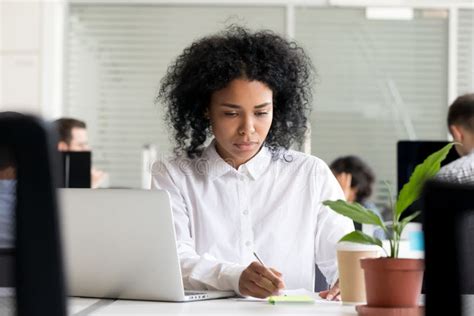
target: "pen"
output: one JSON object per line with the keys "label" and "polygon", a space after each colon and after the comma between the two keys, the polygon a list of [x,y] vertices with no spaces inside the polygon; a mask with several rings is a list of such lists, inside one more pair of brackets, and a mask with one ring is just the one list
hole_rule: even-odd
{"label": "pen", "polygon": [[259,262],[260,264],[266,268],[266,266],[256,253],[257,252],[253,252],[253,254]]}
{"label": "pen", "polygon": [[[255,251],[254,253],[253,251],[253,254],[262,266],[266,268],[267,269],[268,269],[267,267],[260,258]],[[278,289],[276,293],[278,295],[280,295],[280,291]],[[287,296],[285,293],[284,296]],[[273,274],[272,270],[271,273]],[[271,303],[273,302],[271,301],[270,301]]]}

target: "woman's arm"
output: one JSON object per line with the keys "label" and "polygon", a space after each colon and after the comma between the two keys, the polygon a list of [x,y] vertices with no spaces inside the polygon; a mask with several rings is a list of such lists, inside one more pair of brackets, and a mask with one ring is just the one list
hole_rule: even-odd
{"label": "woman's arm", "polygon": [[[242,265],[218,260],[209,254],[198,254],[195,249],[195,242],[192,230],[192,205],[187,205],[179,187],[179,175],[173,173],[173,166],[168,163],[161,162],[157,162],[153,165],[152,174],[152,183],[151,188],[166,190],[170,195],[176,234],[178,255],[179,255],[184,286],[187,290],[232,290],[239,294],[239,280],[242,273],[247,267]],[[182,177],[190,176],[183,174]]]}

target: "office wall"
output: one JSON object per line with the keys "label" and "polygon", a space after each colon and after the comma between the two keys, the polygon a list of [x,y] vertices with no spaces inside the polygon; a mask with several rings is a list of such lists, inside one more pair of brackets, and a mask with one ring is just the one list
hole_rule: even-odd
{"label": "office wall", "polygon": [[[104,7],[116,13],[109,14],[96,3],[86,3],[57,0],[0,0],[1,30],[0,53],[0,108],[34,112],[49,118],[70,115],[86,119],[89,124],[92,144],[96,146],[95,161],[97,165],[111,172],[111,184],[118,186],[140,186],[140,151],[145,143],[161,143],[163,151],[168,151],[165,126],[153,125],[162,118],[153,103],[153,93],[159,84],[156,79],[177,52],[194,37],[217,30],[214,23],[225,23],[226,9],[236,22],[246,21],[255,26],[267,26],[309,43],[303,35],[301,22],[307,13],[312,27],[325,27],[326,20],[309,16],[312,11],[296,6],[289,10],[285,3],[266,1],[264,8],[254,4],[245,12],[228,5],[212,14],[205,27],[187,27],[186,23],[199,16],[195,11],[170,13],[170,6],[157,1],[155,6],[168,8],[159,20],[143,23],[142,40],[149,35],[165,45],[159,49],[166,53],[153,62],[153,51],[142,48],[141,52],[133,49],[140,41],[131,28],[121,34],[113,34],[113,25],[133,23],[133,14],[123,16],[112,0]],[[458,92],[474,90],[474,57],[472,23],[473,11],[464,9],[459,15],[459,43],[457,71]],[[353,39],[362,40],[354,46],[360,50],[351,56],[353,60],[367,60],[366,51],[381,49],[386,52],[391,43],[379,47],[370,38],[378,28],[363,24],[363,8],[332,8],[331,12],[339,10],[350,17],[357,27],[350,28]],[[360,98],[360,92],[369,86],[360,84],[370,79],[370,71],[375,73],[387,70],[375,60],[370,69],[362,70],[365,80],[359,80],[359,86],[344,90],[340,97],[348,96],[352,100],[359,100],[361,113],[370,121],[376,109],[384,109],[371,99]],[[332,87],[326,74],[315,89],[319,104],[314,113],[314,126],[333,126],[327,119],[335,99],[329,96],[327,87]],[[446,48],[447,17],[435,15],[444,9],[437,8],[432,11],[435,17],[424,16],[407,27],[423,27],[429,36],[432,27],[437,27],[442,39],[434,49],[441,49],[440,59],[448,58]],[[323,130],[312,129],[314,138],[312,152],[328,160],[345,152],[320,147],[338,143],[325,135]],[[434,85],[440,88],[433,104],[427,97],[422,106],[436,107],[429,114],[442,122],[442,106],[446,105],[447,76]],[[125,71],[149,69],[147,85],[133,84],[133,76],[116,76],[125,73],[121,68],[130,54],[136,58],[125,63]],[[132,107],[128,109],[126,99],[118,97],[120,106],[110,107],[114,95],[125,85],[135,96],[128,105],[140,106],[138,111]],[[344,145],[347,149],[360,148],[366,144],[367,160],[371,150],[380,148],[369,141],[364,144],[364,136],[360,136],[357,145],[346,138]],[[317,63],[328,57],[338,57],[320,49],[328,47],[322,42],[314,44],[312,55]],[[382,159],[374,164],[385,179],[393,176],[386,171],[395,169],[393,161]],[[420,65],[414,49],[411,53],[412,70],[395,67],[388,72],[401,77]],[[140,110],[145,117],[143,126],[128,126]],[[422,131],[417,134],[435,138],[446,133],[443,126],[437,132]],[[138,17],[144,6],[120,1],[121,6],[128,5]],[[406,99],[402,89],[402,101],[410,105],[416,101],[416,91]],[[367,128],[370,124],[360,123],[382,143],[387,138]],[[104,51],[115,45],[123,52],[108,56]],[[439,64],[435,76],[448,72],[446,64]],[[389,107],[400,102],[392,94],[385,103]],[[361,63],[353,64],[352,73],[361,73]],[[152,73],[146,62],[156,63],[157,72]],[[393,93],[392,86],[387,86],[377,93]],[[325,34],[318,30],[306,33],[313,37]],[[195,3],[192,10],[204,10],[206,6]],[[112,143],[109,138],[119,133],[122,138]],[[291,9],[296,13],[296,21],[289,19]],[[116,42],[103,41],[110,33]],[[345,86],[350,78],[342,76]],[[401,121],[394,128],[404,128]],[[324,75],[324,64],[318,66]],[[172,19],[181,27],[172,26]],[[427,42],[414,40],[419,45]],[[352,49],[347,44],[341,49]],[[408,89],[414,86],[406,81]],[[220,7],[218,1],[211,6]],[[385,142],[384,147],[393,146]],[[103,50],[97,54],[96,48]],[[273,14],[262,13],[267,10]]]}
{"label": "office wall", "polygon": [[159,156],[170,154],[172,147],[169,130],[163,119],[164,113],[162,104],[154,104],[160,80],[164,75],[169,64],[194,40],[206,34],[210,34],[221,30],[230,23],[238,23],[255,29],[268,28],[281,34],[285,34],[285,8],[281,6],[205,6],[142,5],[138,6],[122,5],[84,5],[78,4],[70,7],[68,23],[65,102],[64,107],[65,114],[85,120],[89,125],[91,144],[94,149],[93,161],[97,167],[105,170],[109,173],[111,185],[121,187],[140,187],[142,183],[140,176],[142,168],[142,148],[147,144],[155,144]]}
{"label": "office wall", "polygon": [[62,112],[63,68],[64,26],[63,20],[67,4],[62,0],[0,0],[0,110],[8,110],[32,113],[48,118],[58,117]]}
{"label": "office wall", "polygon": [[314,87],[316,100],[311,121],[312,125],[311,145],[313,154],[329,163],[341,156],[358,155],[374,169],[377,177],[374,199],[381,204],[388,200],[388,191],[384,181],[396,184],[396,145],[398,140],[446,140],[447,130],[445,122],[448,94],[448,10],[429,11],[422,9],[414,10],[414,18],[406,20],[368,19],[363,8],[297,8],[295,33],[298,40],[305,44],[320,76],[319,83]]}
{"label": "office wall", "polygon": [[464,10],[459,10],[458,17],[458,50],[457,83],[457,94],[459,95],[474,91],[474,10],[462,9]]}
{"label": "office wall", "polygon": [[0,49],[0,108],[39,113],[41,112],[40,103],[41,49],[41,12],[42,4],[38,1],[0,1],[0,30],[1,34]]}

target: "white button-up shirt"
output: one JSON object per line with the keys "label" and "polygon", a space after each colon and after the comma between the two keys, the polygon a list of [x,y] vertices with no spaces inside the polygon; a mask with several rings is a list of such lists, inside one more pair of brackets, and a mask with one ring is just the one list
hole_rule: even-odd
{"label": "white button-up shirt", "polygon": [[273,267],[282,273],[286,288],[304,288],[313,291],[314,285],[315,263],[331,285],[337,278],[336,243],[341,237],[354,229],[353,222],[321,204],[326,200],[344,199],[342,189],[326,164],[318,158],[295,151],[287,151],[281,158],[273,159],[270,151],[264,145],[257,155],[236,170],[224,161],[216,151],[214,142],[205,149],[200,159],[179,158],[155,163],[153,170],[152,188],[163,189],[170,193],[184,285],[186,289],[197,290],[205,289],[232,290],[238,293],[239,278],[243,270],[255,259],[253,255],[254,250],[268,267]]}

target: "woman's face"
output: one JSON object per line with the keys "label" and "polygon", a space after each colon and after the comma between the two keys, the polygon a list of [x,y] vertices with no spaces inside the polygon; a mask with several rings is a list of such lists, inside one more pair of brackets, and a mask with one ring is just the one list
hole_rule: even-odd
{"label": "woman's face", "polygon": [[237,168],[249,160],[258,153],[267,136],[272,122],[273,98],[272,90],[262,82],[256,81],[249,81],[243,78],[239,78],[232,81],[223,89],[216,91],[212,94],[208,113],[211,124],[212,131],[216,140],[216,149],[220,156],[234,167]]}

